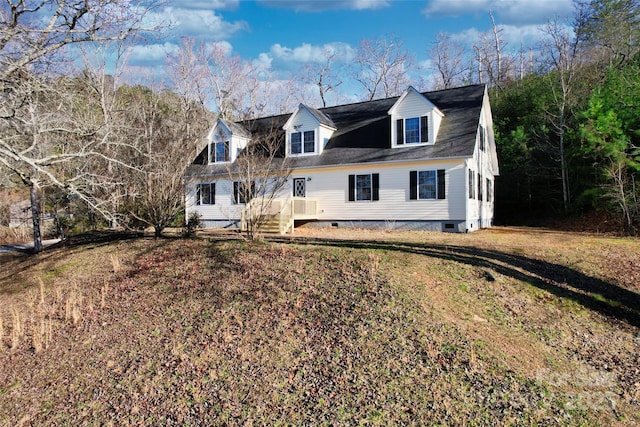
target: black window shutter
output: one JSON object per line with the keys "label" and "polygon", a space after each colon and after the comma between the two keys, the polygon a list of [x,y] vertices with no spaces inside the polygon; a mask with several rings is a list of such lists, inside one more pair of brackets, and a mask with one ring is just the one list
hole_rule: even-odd
{"label": "black window shutter", "polygon": [[445,171],[444,169],[440,169],[438,170],[437,171],[437,177],[438,191],[437,198],[440,199],[445,199]]}
{"label": "black window shutter", "polygon": [[379,175],[378,173],[374,173],[373,175],[372,173],[372,200],[375,201],[379,200]]}
{"label": "black window shutter", "polygon": [[215,183],[211,183],[211,204],[215,204],[215,187],[216,187]]}
{"label": "black window shutter", "polygon": [[239,194],[239,182],[234,182],[233,186],[234,196],[234,203],[239,203],[238,192]]}
{"label": "black window shutter", "polygon": [[351,201],[355,201],[355,175],[349,175],[348,186],[348,200]]}
{"label": "black window shutter", "polygon": [[405,144],[404,143],[404,136],[403,125],[403,121],[404,120],[400,119],[396,121],[397,141],[397,145]]}
{"label": "black window shutter", "polygon": [[428,117],[423,115],[420,119],[421,127],[421,142],[428,142]]}
{"label": "black window shutter", "polygon": [[417,171],[410,171],[410,200],[417,200]]}

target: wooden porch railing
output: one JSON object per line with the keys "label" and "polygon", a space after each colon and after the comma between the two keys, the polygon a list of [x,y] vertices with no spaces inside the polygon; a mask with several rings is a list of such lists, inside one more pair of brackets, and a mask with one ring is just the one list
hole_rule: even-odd
{"label": "wooden porch railing", "polygon": [[272,224],[277,221],[279,234],[285,234],[290,230],[292,234],[294,230],[294,221],[301,219],[316,219],[318,214],[317,204],[317,200],[308,198],[298,197],[292,197],[285,199],[278,199],[254,198],[249,202],[245,206],[241,213],[240,227],[243,231],[247,230],[250,222],[256,226],[257,231],[267,224]]}

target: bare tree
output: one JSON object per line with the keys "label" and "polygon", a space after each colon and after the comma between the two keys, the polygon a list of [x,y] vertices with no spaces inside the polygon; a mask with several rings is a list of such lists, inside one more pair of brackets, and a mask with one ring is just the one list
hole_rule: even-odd
{"label": "bare tree", "polygon": [[[163,231],[180,213],[184,212],[184,189],[182,178],[184,170],[192,159],[192,153],[196,151],[200,136],[205,132],[209,119],[206,109],[192,106],[176,94],[168,90],[155,90],[142,86],[123,87],[118,90],[124,109],[129,112],[130,139],[135,141],[137,152],[134,160],[136,169],[130,169],[128,174],[129,192],[127,196],[126,213],[146,226],[153,227],[155,236],[160,237]],[[185,113],[184,109],[189,110],[189,114]]]}
{"label": "bare tree", "polygon": [[438,74],[435,89],[445,89],[453,87],[462,83],[462,75],[466,72],[467,68],[464,62],[465,53],[465,49],[463,45],[451,39],[448,33],[441,32],[436,35],[436,39],[430,53],[433,60],[434,66]]}
{"label": "bare tree", "polygon": [[557,137],[557,144],[555,144],[556,155],[560,170],[562,186],[563,207],[566,212],[568,208],[570,199],[570,190],[565,137],[577,98],[574,92],[580,64],[579,51],[581,27],[576,27],[573,34],[556,20],[547,23],[544,29],[549,38],[543,46],[543,50],[551,72],[547,76],[553,102],[547,109],[547,118],[552,130]]}
{"label": "bare tree", "polygon": [[217,44],[213,46],[186,38],[182,42],[177,52],[170,54],[168,62],[169,75],[176,90],[187,101],[196,103],[210,108],[225,120],[243,120],[262,115],[277,102],[273,102],[278,98],[269,80],[267,73],[236,55],[230,55],[223,45]]}
{"label": "bare tree", "polygon": [[403,48],[401,41],[392,35],[375,40],[363,40],[358,47],[355,62],[354,79],[362,85],[365,91],[365,100],[371,100],[381,97],[390,97],[400,95],[409,85],[408,71],[412,66],[412,59],[407,50]]}
{"label": "bare tree", "polygon": [[475,54],[475,62],[477,65],[477,81],[480,83],[486,83],[499,89],[514,71],[514,58],[504,53],[506,43],[502,37],[503,29],[497,25],[492,12],[489,12],[492,24],[491,31],[481,34],[480,38],[473,47]]}
{"label": "bare tree", "polygon": [[303,80],[316,86],[322,103],[322,107],[326,107],[328,94],[335,91],[343,82],[340,78],[335,69],[335,65],[337,54],[334,50],[326,48],[323,51],[323,62],[318,62],[310,63],[305,66],[303,72],[304,73]]}
{"label": "bare tree", "polygon": [[[82,119],[93,114],[79,104],[68,80],[57,78],[56,74],[67,70],[64,65],[71,54],[70,47],[98,41],[121,40],[133,36],[143,29],[143,20],[150,9],[132,5],[126,0],[67,1],[63,0],[55,2],[45,1],[5,0],[6,5],[0,9],[0,126],[0,168],[16,177],[30,189],[34,230],[34,251],[42,250],[40,227],[40,208],[39,193],[44,181],[84,199],[106,214],[87,192],[93,173],[86,165],[91,157],[108,158],[103,149],[111,142],[100,131],[99,124],[94,121],[87,122]],[[61,172],[63,165],[77,162],[77,172],[69,176]],[[153,1],[146,4],[153,7]]]}
{"label": "bare tree", "polygon": [[291,206],[282,205],[278,199],[287,185],[291,172],[283,152],[283,144],[284,134],[276,123],[254,123],[248,125],[252,128],[253,139],[238,156],[235,162],[228,166],[229,181],[233,183],[233,190],[236,203],[245,203],[241,216],[241,224],[247,238],[253,240],[268,220],[273,217],[278,218],[291,216],[291,212],[286,210]]}

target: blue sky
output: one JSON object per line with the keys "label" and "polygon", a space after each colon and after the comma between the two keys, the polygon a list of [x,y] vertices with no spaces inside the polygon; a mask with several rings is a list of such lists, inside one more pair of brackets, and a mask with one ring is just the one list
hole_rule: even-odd
{"label": "blue sky", "polygon": [[528,44],[534,41],[538,28],[552,17],[567,18],[573,11],[571,0],[323,0],[170,0],[156,12],[158,19],[173,24],[164,39],[137,49],[134,61],[156,61],[160,47],[171,50],[176,46],[178,38],[184,36],[193,37],[200,41],[225,43],[235,53],[247,60],[258,60],[261,55],[284,62],[310,60],[312,48],[340,44],[355,48],[362,39],[370,39],[392,34],[399,38],[419,62],[428,58],[428,51],[438,31],[445,31],[471,43],[477,34],[492,29],[488,11],[492,10],[510,49],[517,50],[521,41]]}
{"label": "blue sky", "polygon": [[541,36],[540,28],[553,17],[570,23],[573,10],[572,0],[255,0],[166,0],[163,6],[153,11],[151,19],[171,24],[171,28],[157,38],[144,41],[135,46],[129,58],[131,70],[151,70],[150,74],[161,74],[167,54],[176,50],[182,37],[194,38],[198,42],[222,45],[228,52],[260,66],[282,79],[306,63],[322,60],[322,51],[328,47],[337,52],[340,61],[349,62],[353,57],[356,48],[362,39],[375,39],[392,35],[401,41],[425,74],[430,72],[429,53],[438,32],[446,32],[464,44],[470,50],[483,34],[491,31],[491,10],[507,44],[505,53],[517,53],[522,42],[526,47],[535,45]]}

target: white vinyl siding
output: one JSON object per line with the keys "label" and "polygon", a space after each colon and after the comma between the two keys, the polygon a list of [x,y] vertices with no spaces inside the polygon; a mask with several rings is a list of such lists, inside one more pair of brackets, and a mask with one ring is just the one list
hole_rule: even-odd
{"label": "white vinyl siding", "polygon": [[[392,138],[392,146],[397,147],[402,147],[406,145],[398,143],[398,133],[397,120],[404,119],[418,119],[417,124],[419,130],[421,126],[420,117],[426,116],[428,133],[426,137],[422,136],[418,136],[417,143],[426,143],[431,144],[436,143],[436,137],[442,119],[439,113],[435,112],[432,104],[422,96],[413,92],[409,92],[402,102],[394,110],[391,116],[392,122],[391,136]],[[405,134],[407,133],[406,123],[402,123]]]}
{"label": "white vinyl siding", "polygon": [[220,222],[224,221],[228,223],[239,219],[241,210],[244,208],[245,204],[235,204],[233,198],[234,194],[233,187],[233,182],[226,179],[217,179],[215,182],[215,204],[209,205],[196,205],[197,189],[198,183],[188,183],[186,186],[186,212],[187,218],[191,213],[196,212],[200,214],[203,221],[216,221]]}
{"label": "white vinyl siding", "polygon": [[[384,165],[358,166],[358,168],[309,171],[303,173],[312,179],[306,185],[306,197],[317,199],[320,212],[318,220],[346,220],[350,221],[367,220],[405,220],[409,221],[420,220],[464,220],[466,203],[465,182],[466,178],[463,160],[447,162],[432,162],[419,165]],[[446,199],[410,200],[409,172],[413,170],[436,170],[445,168],[446,182]],[[348,200],[348,175],[374,174],[379,173],[379,200],[372,203],[355,203]],[[344,188],[337,188],[335,182],[344,182]]]}
{"label": "white vinyl siding", "polygon": [[319,126],[317,119],[305,109],[301,109],[296,114],[292,122],[292,128],[287,129],[287,154],[295,156],[300,155],[311,155],[319,153],[318,144],[318,134],[317,130]]}
{"label": "white vinyl siding", "polygon": [[[467,197],[466,188],[466,171],[463,160],[457,161],[430,162],[393,165],[360,165],[348,168],[334,168],[307,170],[295,170],[294,177],[306,176],[306,198],[318,200],[318,220],[353,221],[366,220],[389,221],[464,220]],[[187,200],[188,214],[194,210],[199,212],[204,220],[226,221],[239,219],[243,205],[232,204],[233,196],[233,185],[227,180],[218,180],[216,188],[216,205],[208,206],[193,206],[193,195]],[[446,194],[444,199],[410,200],[409,173],[415,170],[445,170]],[[349,175],[368,175],[372,176],[378,173],[378,200],[367,203],[355,203],[349,200]],[[293,190],[293,178],[288,185],[282,190],[281,198],[289,197]]]}
{"label": "white vinyl siding", "polygon": [[489,112],[483,107],[480,117],[480,121],[476,137],[476,145],[473,157],[467,160],[467,175],[468,177],[466,186],[467,190],[467,228],[471,231],[491,226],[493,221],[494,211],[494,175],[496,171],[492,162],[493,152],[495,145],[491,142],[493,137],[491,128],[492,120]]}

